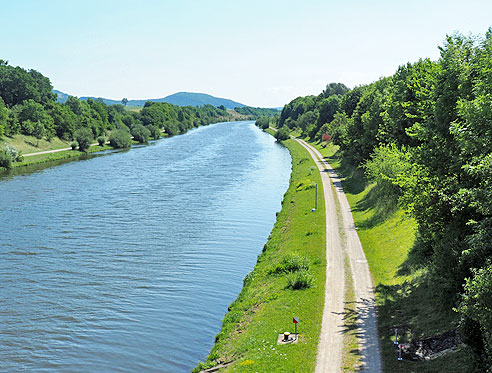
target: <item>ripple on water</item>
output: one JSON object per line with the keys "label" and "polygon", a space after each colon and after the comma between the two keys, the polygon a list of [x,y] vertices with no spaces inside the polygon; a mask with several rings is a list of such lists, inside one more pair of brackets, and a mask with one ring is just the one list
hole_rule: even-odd
{"label": "ripple on water", "polygon": [[244,276],[252,269],[272,227],[290,176],[290,155],[269,136],[255,128],[252,123],[226,123],[199,128],[185,135],[159,141],[150,146],[67,164],[26,175],[10,177],[0,182],[0,221],[10,223],[0,225],[0,359],[6,371],[42,370],[83,372],[88,371],[190,371],[210,350],[228,306],[240,291]]}

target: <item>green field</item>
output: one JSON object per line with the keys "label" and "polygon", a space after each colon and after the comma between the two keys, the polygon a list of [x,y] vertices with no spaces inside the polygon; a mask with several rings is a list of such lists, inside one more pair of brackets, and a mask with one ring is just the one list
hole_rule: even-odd
{"label": "green field", "polygon": [[432,285],[427,281],[426,270],[415,268],[408,254],[414,242],[416,226],[415,221],[406,215],[398,206],[396,201],[389,200],[377,190],[375,185],[368,183],[362,171],[345,164],[340,157],[337,147],[330,144],[325,147],[318,143],[314,144],[339,174],[345,177],[343,185],[352,210],[354,221],[358,229],[358,234],[365,252],[376,287],[376,299],[378,307],[378,324],[382,347],[382,356],[385,372],[467,372],[467,360],[463,351],[448,354],[430,361],[423,362],[397,361],[393,348],[393,339],[394,327],[398,327],[403,333],[400,342],[406,342],[436,335],[455,328],[458,315],[443,313],[433,296]]}
{"label": "green field", "polygon": [[[230,306],[215,344],[205,364],[201,364],[196,370],[215,365],[219,361],[223,363],[232,362],[224,371],[250,372],[306,372],[314,370],[323,308],[326,263],[325,258],[325,217],[323,193],[318,193],[318,211],[311,213],[314,203],[314,182],[321,186],[321,179],[316,166],[305,149],[293,140],[289,140],[284,143],[291,152],[293,168],[289,188],[284,197],[281,211],[278,215],[275,225],[254,269],[245,279],[243,289],[234,303]],[[293,258],[309,266],[309,272],[313,278],[313,286],[307,289],[299,290],[288,289],[287,285],[289,274],[278,270],[285,258]],[[300,316],[299,331],[299,344],[277,345],[278,335],[286,331],[294,332],[292,316]]]}

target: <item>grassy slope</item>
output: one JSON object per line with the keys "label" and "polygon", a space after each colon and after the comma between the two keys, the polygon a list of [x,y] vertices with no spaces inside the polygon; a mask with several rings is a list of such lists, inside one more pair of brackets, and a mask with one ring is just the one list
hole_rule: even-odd
{"label": "grassy slope", "polygon": [[[320,174],[307,152],[293,140],[289,140],[284,143],[291,151],[293,167],[290,186],[284,197],[283,206],[263,252],[259,257],[254,270],[246,277],[244,286],[236,301],[229,307],[230,311],[224,318],[222,329],[208,358],[208,363],[199,367],[211,365],[218,359],[224,362],[234,361],[225,371],[256,372],[287,371],[292,372],[308,372],[314,370],[318,342],[321,325],[326,264],[325,257],[325,219],[323,193],[318,193],[318,212],[311,213],[314,201],[314,189],[307,187],[314,182],[321,186]],[[315,279],[314,287],[303,290],[286,290],[286,275],[275,275],[267,273],[289,253],[297,253],[308,258],[310,263],[310,271]],[[293,332],[292,316],[299,316],[301,321],[299,325],[300,339],[298,344],[276,345],[278,334],[288,331]]]}
{"label": "grassy slope", "polygon": [[57,149],[66,148],[70,147],[71,141],[64,141],[56,137],[49,141],[43,139],[39,140],[32,136],[18,134],[11,137],[5,137],[2,142],[8,145],[25,154]]}
{"label": "grassy slope", "polygon": [[367,183],[362,172],[342,163],[335,146],[330,145],[325,148],[316,143],[317,147],[328,160],[339,174],[345,176],[344,185],[348,200],[351,206],[355,223],[358,228],[358,234],[365,252],[376,287],[376,298],[378,306],[378,315],[379,331],[382,343],[382,355],[385,372],[461,372],[466,371],[464,352],[452,353],[428,362],[397,362],[393,350],[393,335],[395,326],[404,331],[403,342],[435,335],[454,328],[457,315],[443,313],[433,299],[431,285],[425,280],[425,271],[412,269],[407,255],[414,242],[416,225],[401,209],[382,205],[374,186]]}

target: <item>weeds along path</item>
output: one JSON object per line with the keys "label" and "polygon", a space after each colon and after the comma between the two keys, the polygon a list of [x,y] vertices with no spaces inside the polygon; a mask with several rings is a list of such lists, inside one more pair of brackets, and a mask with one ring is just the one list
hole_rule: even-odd
{"label": "weeds along path", "polygon": [[[345,195],[340,178],[323,158],[320,152],[302,140],[296,140],[308,150],[318,166],[322,175],[326,201],[333,200],[330,181],[325,185],[325,178],[329,177],[335,186],[336,196],[339,202],[342,227],[345,238],[345,251],[349,260],[353,279],[356,304],[358,331],[357,335],[361,356],[362,370],[370,372],[382,372],[381,362],[374,289],[372,278],[366,258],[359,239],[353,219],[350,206]],[[343,266],[343,254],[340,242],[335,201],[326,204],[327,236],[327,260],[329,259],[328,253],[338,247],[340,252],[336,254],[336,266]],[[325,329],[325,312],[334,312],[328,301],[325,305],[322,330],[318,353],[318,362],[316,370],[320,372],[336,371],[340,370],[334,367],[329,360],[325,360],[326,353],[321,350],[332,347],[325,339],[330,337],[324,333],[333,333],[333,326]],[[332,296],[333,283],[327,281],[334,276],[328,272],[332,268],[327,265],[327,277],[325,301]],[[336,230],[337,239],[332,242],[328,242],[335,232],[327,233]],[[336,280],[343,287],[343,271],[342,277]],[[342,260],[342,264],[338,264],[338,260]],[[333,337],[339,339],[338,335]],[[338,293],[335,298],[338,300]],[[330,230],[329,225],[333,226]]]}

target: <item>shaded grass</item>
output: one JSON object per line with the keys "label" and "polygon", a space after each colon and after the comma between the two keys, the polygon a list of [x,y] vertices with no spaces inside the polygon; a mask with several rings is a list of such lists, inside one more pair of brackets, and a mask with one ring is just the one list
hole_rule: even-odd
{"label": "shaded grass", "polygon": [[[234,361],[223,371],[242,372],[274,372],[278,371],[299,372],[313,371],[315,366],[324,299],[324,288],[326,264],[325,253],[325,216],[323,194],[318,192],[318,210],[312,213],[314,191],[310,189],[297,190],[297,184],[302,180],[309,179],[321,186],[321,179],[318,172],[311,172],[311,167],[315,165],[306,150],[292,139],[284,142],[291,154],[293,167],[290,185],[286,193],[274,227],[253,271],[244,279],[244,287],[236,300],[230,305],[229,310],[224,319],[221,331],[216,338],[216,342],[206,362],[197,369],[215,365],[218,361],[225,362]],[[313,284],[310,288],[299,290],[286,289],[288,274],[273,274],[271,269],[282,263],[283,258],[295,254],[306,257],[309,262],[309,272],[313,279]],[[300,316],[300,322],[298,327],[299,339],[298,344],[276,345],[278,335],[286,331],[294,332],[292,316]]]}
{"label": "shaded grass", "polygon": [[457,315],[444,312],[433,296],[433,285],[428,281],[426,269],[414,267],[408,255],[415,241],[416,223],[400,209],[394,196],[386,196],[374,185],[368,182],[362,171],[344,162],[336,146],[329,144],[325,146],[319,143],[314,143],[339,175],[344,177],[343,184],[358,232],[359,237],[367,258],[376,289],[376,301],[378,308],[378,327],[381,340],[383,365],[385,372],[464,372],[468,369],[466,354],[463,350],[425,362],[397,361],[394,352],[393,343],[394,328],[398,327],[401,333],[400,342],[406,342],[440,334],[456,327]]}

